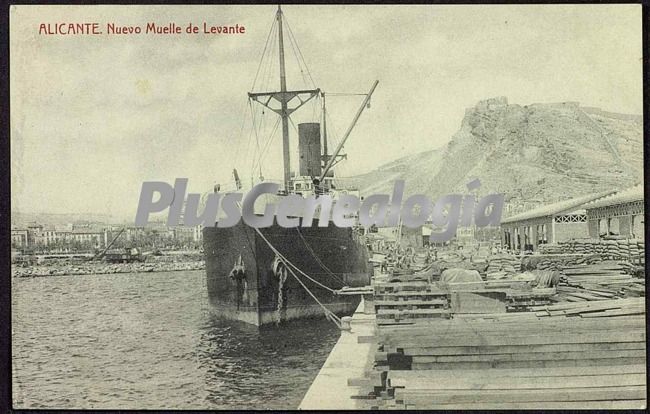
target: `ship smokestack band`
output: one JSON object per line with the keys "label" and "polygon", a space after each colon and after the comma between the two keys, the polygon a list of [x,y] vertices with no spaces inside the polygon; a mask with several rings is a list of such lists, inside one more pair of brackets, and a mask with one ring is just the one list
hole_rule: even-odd
{"label": "ship smokestack band", "polygon": [[[395,180],[392,197],[388,195],[370,195],[362,201],[354,195],[344,194],[334,201],[330,195],[310,196],[306,197],[296,194],[283,195],[279,204],[267,203],[264,207],[264,214],[256,214],[254,208],[256,200],[265,194],[277,196],[280,186],[274,183],[259,183],[245,196],[241,193],[212,193],[208,195],[203,212],[198,213],[201,194],[189,193],[185,199],[188,179],[177,177],[173,187],[167,183],[154,181],[143,182],[135,222],[136,226],[146,226],[150,213],[157,213],[169,208],[167,226],[177,226],[181,221],[181,212],[185,206],[182,222],[185,226],[224,227],[234,227],[242,218],[247,225],[257,228],[271,227],[276,219],[279,226],[287,228],[311,226],[319,209],[318,227],[327,227],[330,216],[336,227],[352,227],[359,223],[362,227],[381,226],[397,226],[400,222],[408,228],[419,228],[430,220],[434,226],[447,228],[440,232],[432,232],[430,238],[432,242],[446,242],[455,235],[458,225],[469,226],[473,223],[479,227],[500,225],[504,199],[504,194],[490,194],[478,200],[472,195],[451,194],[441,197],[434,204],[427,196],[420,194],[412,195],[402,203],[404,191],[404,180]],[[480,186],[480,181],[474,180],[466,186],[471,190]],[[218,221],[220,207],[226,216]],[[161,196],[154,202],[156,191]]]}

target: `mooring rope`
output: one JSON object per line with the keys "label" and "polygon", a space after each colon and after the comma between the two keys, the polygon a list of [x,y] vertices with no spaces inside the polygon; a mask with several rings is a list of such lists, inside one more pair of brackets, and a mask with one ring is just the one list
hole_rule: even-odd
{"label": "mooring rope", "polygon": [[255,230],[266,243],[269,247],[285,265],[290,274],[291,274],[306,291],[318,304],[322,309],[328,319],[336,324],[341,329],[341,323],[339,318],[330,310],[324,305],[317,298],[294,272],[291,267],[293,267],[301,274],[316,284],[333,293],[337,292],[315,280],[298,268],[279,252],[262,233],[258,228],[254,228]]}
{"label": "mooring rope", "polygon": [[324,312],[326,317],[337,325],[337,327],[341,328],[341,322],[339,318],[330,310],[318,300],[318,299],[296,275],[291,268],[287,268],[289,271],[313,299],[320,305]]}
{"label": "mooring rope", "polygon": [[[336,295],[339,292],[326,286],[312,278],[292,263],[274,247],[258,228],[254,227],[254,229],[281,261],[285,264],[286,268],[290,273],[306,291],[317,303],[322,309],[327,319],[336,324],[339,329],[341,329],[341,320],[330,310],[318,300],[318,299],[298,277],[291,268],[292,267],[301,274],[316,284]],[[236,202],[241,212],[242,207],[240,202]]]}
{"label": "mooring rope", "polygon": [[258,228],[254,228],[255,230],[277,256],[279,256],[282,261],[289,267],[287,268],[293,267],[296,271],[310,280],[316,284],[329,291],[334,293],[337,291],[319,282],[308,275],[291,262],[274,247],[270,242],[262,233]]}

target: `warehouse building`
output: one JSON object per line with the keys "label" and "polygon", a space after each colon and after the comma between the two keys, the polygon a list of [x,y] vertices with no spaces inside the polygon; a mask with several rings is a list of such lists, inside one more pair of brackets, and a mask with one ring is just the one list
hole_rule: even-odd
{"label": "warehouse building", "polygon": [[513,250],[529,250],[536,251],[539,245],[572,239],[589,237],[589,229],[586,210],[584,206],[589,203],[614,194],[615,190],[591,194],[538,207],[522,213],[501,220],[501,242],[504,247]]}
{"label": "warehouse building", "polygon": [[608,235],[617,235],[629,237],[629,238],[644,239],[644,188],[643,183],[635,186],[585,204],[586,213],[588,220],[588,235],[592,238],[599,238]]}

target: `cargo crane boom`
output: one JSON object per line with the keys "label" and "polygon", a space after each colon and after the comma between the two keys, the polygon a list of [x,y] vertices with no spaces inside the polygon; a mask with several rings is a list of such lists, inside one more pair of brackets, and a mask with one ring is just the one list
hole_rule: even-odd
{"label": "cargo crane boom", "polygon": [[118,233],[106,247],[104,250],[99,253],[98,253],[90,259],[91,261],[96,259],[99,258],[103,257],[108,250],[120,236],[125,230],[127,228],[122,228]]}
{"label": "cargo crane boom", "polygon": [[368,104],[373,93],[379,82],[377,79],[372,86],[370,90],[356,114],[351,124],[348,128],[346,132],[332,155],[327,157],[328,161],[321,174],[319,178],[319,182],[322,182],[324,178],[329,171],[332,167],[337,157],[346,141],[361,115],[363,111]]}

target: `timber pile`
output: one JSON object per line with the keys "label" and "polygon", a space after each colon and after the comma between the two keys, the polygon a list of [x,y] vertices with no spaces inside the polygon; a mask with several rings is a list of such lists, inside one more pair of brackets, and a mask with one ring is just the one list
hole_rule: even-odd
{"label": "timber pile", "polygon": [[640,278],[645,278],[645,265],[639,265],[624,261],[622,261],[617,263],[623,272],[634,276]]}
{"label": "timber pile", "polygon": [[[490,303],[480,297],[491,297],[496,298],[503,303],[502,312],[519,312],[528,310],[532,306],[550,304],[555,294],[560,275],[556,272],[542,271],[531,271],[533,272],[517,273],[508,279],[488,280],[479,282],[447,283],[437,282],[439,289],[451,291],[452,295],[452,310],[470,313],[486,313],[479,308],[482,306],[490,307]],[[463,302],[467,303],[469,301],[477,302],[475,306],[460,308],[454,306],[456,295],[463,292],[475,294],[474,296],[466,295]],[[492,312],[498,312],[497,308],[491,306]]]}
{"label": "timber pile", "polygon": [[521,312],[530,310],[532,306],[547,305],[551,303],[551,297],[556,294],[556,288],[538,288],[522,291],[512,290],[506,295],[507,300],[506,307],[507,312]]}
{"label": "timber pile", "polygon": [[610,299],[645,296],[645,277],[635,277],[625,271],[630,268],[627,265],[615,262],[602,262],[604,263],[569,267],[563,269],[557,289],[558,293],[557,300],[574,302],[591,301],[600,301]]}
{"label": "timber pile", "polygon": [[644,241],[636,239],[622,239],[612,239],[608,240],[600,239],[584,239],[563,241],[556,244],[539,245],[539,251],[543,254],[560,254],[565,253],[588,254],[596,254],[605,259],[626,259],[642,257],[645,250]]}
{"label": "timber pile", "polygon": [[[538,317],[532,312],[501,315],[484,315],[440,321],[426,325],[404,326],[379,326],[374,337],[359,337],[360,342],[373,342],[377,344],[373,368],[362,381],[364,385],[357,396],[367,409],[504,409],[645,408],[646,401],[645,315],[628,313],[623,316],[584,317],[601,312],[572,313],[566,312],[550,317]],[[633,303],[627,299],[621,309]]]}
{"label": "timber pile", "polygon": [[403,325],[424,324],[450,318],[452,313],[520,312],[528,310],[533,306],[548,305],[556,294],[557,274],[546,272],[519,274],[514,279],[454,283],[432,282],[425,280],[411,280],[405,275],[399,277],[403,280],[395,281],[396,275],[382,281],[375,279],[374,288],[374,305],[378,325]]}
{"label": "timber pile", "polygon": [[437,288],[427,280],[421,281],[385,282],[375,282],[374,287],[374,302],[377,324],[381,325],[394,324],[412,324],[429,320],[450,317],[449,302],[449,293]]}
{"label": "timber pile", "polygon": [[626,299],[617,299],[603,300],[596,302],[570,302],[547,306],[532,307],[531,310],[535,312],[535,316],[540,317],[570,317],[593,318],[602,318],[614,316],[618,316],[641,315],[645,314],[645,298],[628,298]]}

